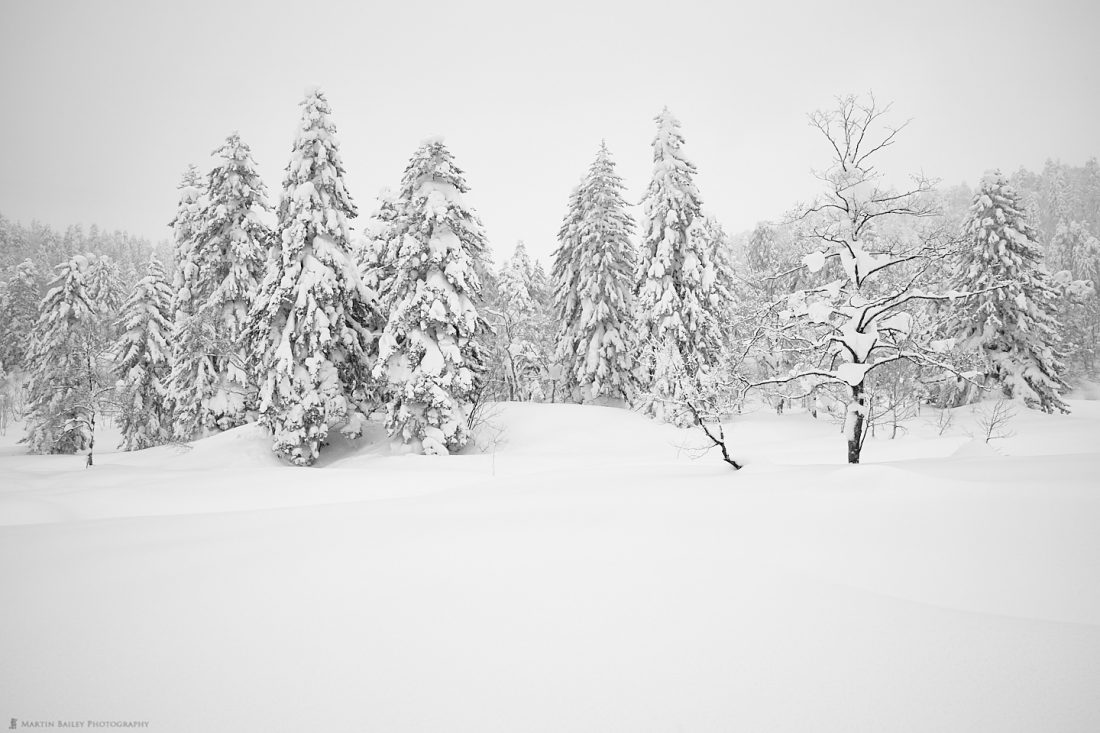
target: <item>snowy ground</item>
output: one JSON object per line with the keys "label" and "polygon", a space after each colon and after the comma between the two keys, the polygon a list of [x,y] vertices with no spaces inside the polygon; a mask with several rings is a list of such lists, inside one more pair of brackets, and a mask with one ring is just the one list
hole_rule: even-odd
{"label": "snowy ground", "polygon": [[333,446],[318,469],[283,468],[269,453],[266,436],[252,426],[182,447],[103,455],[90,471],[79,457],[25,456],[4,436],[0,457],[0,717],[24,720],[145,720],[152,731],[838,731],[1082,731],[1100,728],[1100,401],[1074,401],[1070,417],[1021,412],[995,450],[966,436],[974,417],[963,408],[949,433],[937,437],[930,415],[913,421],[905,438],[871,442],[863,466],[847,467],[837,426],[802,414],[741,416],[728,427],[745,470],[732,473],[714,457],[693,458],[697,437],[609,407],[504,405],[480,437],[482,451],[443,459],[399,454],[376,434],[355,445]]}

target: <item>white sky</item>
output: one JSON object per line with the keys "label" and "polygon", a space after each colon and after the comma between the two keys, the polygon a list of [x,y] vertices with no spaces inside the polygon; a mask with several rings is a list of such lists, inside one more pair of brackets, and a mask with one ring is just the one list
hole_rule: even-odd
{"label": "white sky", "polygon": [[168,237],[179,177],[189,161],[209,170],[209,154],[235,128],[250,145],[275,203],[305,88],[320,84],[332,105],[353,196],[366,216],[380,187],[396,185],[412,150],[428,135],[443,134],[472,188],[467,200],[478,210],[498,258],[507,255],[519,238],[548,263],[567,198],[605,137],[634,202],[640,199],[650,171],[653,117],[666,103],[680,119],[705,205],[735,233],[781,213],[816,190],[808,169],[826,163],[827,150],[806,123],[806,114],[842,93],[873,91],[880,100],[894,101],[895,119],[916,118],[884,163],[895,175],[920,170],[947,183],[972,182],[988,167],[1039,169],[1047,156],[1078,165],[1100,152],[1100,3],[1096,0],[802,1],[740,3],[726,0],[504,2],[273,2],[0,0],[0,138],[6,142],[0,173],[0,212],[12,220],[120,228],[157,240]]}

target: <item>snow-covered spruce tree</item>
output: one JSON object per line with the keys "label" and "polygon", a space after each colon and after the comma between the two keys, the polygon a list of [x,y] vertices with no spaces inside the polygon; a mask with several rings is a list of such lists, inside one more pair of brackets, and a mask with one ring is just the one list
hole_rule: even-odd
{"label": "snow-covered spruce tree", "polygon": [[533,268],[523,241],[517,243],[513,255],[502,265],[497,284],[497,302],[485,306],[485,311],[495,333],[493,359],[504,367],[502,377],[507,400],[538,400],[544,396],[540,381],[540,371],[545,369],[548,358],[543,345],[546,328],[545,315],[533,291]]}
{"label": "snow-covered spruce tree", "polygon": [[1051,281],[1061,296],[1057,304],[1062,328],[1062,344],[1065,355],[1067,377],[1090,379],[1096,375],[1097,353],[1100,348],[1100,265],[1100,240],[1076,220],[1067,225],[1060,225],[1045,256],[1055,273]]}
{"label": "snow-covered spruce tree", "polygon": [[549,315],[552,305],[553,294],[550,279],[541,260],[534,260],[530,269],[530,285],[529,289],[536,304],[543,312]]}
{"label": "snow-covered spruce tree", "polygon": [[635,224],[623,195],[624,186],[606,145],[602,144],[582,183],[570,195],[568,209],[559,232],[552,271],[554,317],[558,325],[556,357],[562,367],[564,392],[582,400],[616,398],[631,402],[635,396],[634,353],[633,289],[637,255],[632,240]]}
{"label": "snow-covered spruce tree", "polygon": [[385,188],[378,194],[376,210],[369,218],[363,229],[360,246],[357,252],[357,261],[363,282],[377,293],[380,310],[383,314],[388,315],[390,306],[390,293],[394,279],[398,245],[394,236],[395,223],[398,213],[395,193],[390,188]]}
{"label": "snow-covered spruce tree", "polygon": [[656,118],[658,130],[653,143],[653,175],[643,200],[642,247],[639,265],[636,306],[637,322],[642,339],[640,357],[645,409],[657,418],[682,425],[694,423],[698,419],[684,405],[686,395],[697,392],[709,369],[717,362],[720,352],[719,331],[709,305],[714,276],[707,249],[699,238],[691,235],[692,226],[700,211],[700,197],[693,180],[697,169],[682,153],[683,140],[677,119],[666,108]]}
{"label": "snow-covered spruce tree", "polygon": [[215,336],[214,327],[202,305],[209,293],[209,284],[203,281],[199,235],[205,201],[206,182],[192,164],[185,173],[180,184],[176,217],[171,222],[176,265],[172,285],[171,320],[172,324],[171,353],[171,371],[168,382],[167,410],[173,415],[173,432],[176,440],[187,441],[193,439],[203,427],[204,406],[208,404],[217,390],[218,376],[213,356]]}
{"label": "snow-covered spruce tree", "polygon": [[389,383],[388,427],[391,435],[399,435],[406,441],[419,441],[425,454],[440,454],[461,449],[469,439],[468,420],[485,369],[482,340],[489,328],[476,309],[481,287],[477,269],[486,248],[481,224],[473,210],[465,204],[462,195],[468,191],[463,174],[440,139],[426,140],[414,153],[404,173],[399,196],[395,236],[400,243],[391,298],[393,307],[379,346],[379,359],[374,374]]}
{"label": "snow-covered spruce tree", "polygon": [[724,336],[729,336],[721,328],[734,319],[735,292],[738,287],[733,254],[730,240],[721,223],[712,215],[704,214],[696,218],[691,234],[699,239],[702,247],[706,250],[714,276],[707,302]]}
{"label": "snow-covered spruce tree", "polygon": [[339,428],[348,438],[360,435],[366,415],[373,407],[369,375],[378,325],[376,294],[362,283],[353,254],[349,221],[358,214],[344,183],[345,172],[327,100],[320,90],[313,90],[302,103],[302,118],[284,180],[278,212],[277,245],[274,249],[250,315],[256,374],[259,379],[259,419],[274,434],[273,451],[296,465],[313,465],[331,430]]}
{"label": "snow-covered spruce tree", "polygon": [[26,362],[27,354],[30,348],[33,330],[38,318],[41,297],[38,270],[33,260],[26,259],[16,267],[7,284],[3,300],[0,304],[0,359],[9,373],[22,370]]}
{"label": "snow-covered spruce tree", "polygon": [[956,276],[951,284],[954,289],[987,291],[965,299],[956,312],[957,336],[963,344],[985,355],[988,380],[1001,386],[1007,398],[1020,397],[1029,405],[1047,412],[1069,410],[1058,394],[1066,388],[1062,378],[1059,329],[1054,305],[1058,296],[1041,264],[1037,233],[1027,221],[1015,191],[998,170],[986,175],[974,199],[963,231],[970,245],[964,249],[956,267]]}
{"label": "snow-covered spruce tree", "polygon": [[216,389],[199,407],[198,421],[203,428],[225,430],[246,423],[256,403],[256,395],[248,374],[248,350],[245,337],[249,325],[248,314],[255,297],[273,239],[272,234],[264,219],[270,211],[265,186],[256,170],[249,148],[234,131],[214,153],[220,160],[208,176],[208,186],[195,234],[195,255],[198,282],[192,293],[198,318],[213,329],[213,341],[207,348],[216,376]]}
{"label": "snow-covered spruce tree", "polygon": [[125,295],[120,268],[116,262],[108,255],[100,254],[91,262],[89,274],[87,280],[87,289],[89,297],[99,312],[102,320],[109,322],[114,320],[120,309]]}
{"label": "snow-covered spruce tree", "polygon": [[32,345],[28,357],[29,384],[25,442],[33,453],[71,453],[88,448],[90,465],[95,434],[96,416],[112,388],[105,368],[109,344],[105,342],[96,306],[89,296],[87,283],[91,268],[92,255],[79,255],[58,266],[40,308],[41,314],[35,326]]}
{"label": "snow-covered spruce tree", "polygon": [[116,352],[115,373],[118,377],[119,421],[122,433],[122,441],[119,447],[125,450],[138,450],[170,442],[173,436],[171,417],[166,408],[167,380],[169,373],[169,338],[172,332],[168,316],[171,304],[171,290],[160,262],[155,257],[150,261],[147,273],[137,284],[123,307],[121,323],[122,333]]}
{"label": "snow-covered spruce tree", "polygon": [[[829,262],[840,261],[840,278],[800,289],[766,307],[776,318],[763,313],[760,320],[775,324],[776,338],[792,344],[788,355],[794,364],[788,373],[754,383],[750,388],[797,382],[812,390],[829,383],[841,389],[846,401],[845,433],[849,463],[860,462],[868,413],[866,377],[874,370],[904,359],[930,369],[960,372],[934,348],[927,330],[918,327],[914,311],[920,301],[947,301],[970,294],[954,291],[939,294],[925,289],[939,284],[928,273],[951,244],[941,228],[913,229],[918,221],[934,222],[935,209],[927,196],[932,184],[919,176],[908,190],[899,191],[881,184],[882,174],[876,167],[878,153],[893,144],[902,128],[885,126],[882,119],[890,107],[878,107],[873,97],[866,101],[850,96],[840,98],[836,109],[811,114],[810,124],[826,139],[833,157],[828,169],[815,173],[826,185],[818,200],[800,212],[801,226],[817,247],[802,259],[807,279],[824,270]],[[905,231],[907,236],[886,236],[890,231]],[[909,226],[901,226],[897,220],[908,220]]]}
{"label": "snow-covered spruce tree", "polygon": [[1051,273],[1067,269],[1075,279],[1093,279],[1094,273],[1090,272],[1091,258],[1089,251],[1096,239],[1085,226],[1076,221],[1059,224],[1044,257]]}

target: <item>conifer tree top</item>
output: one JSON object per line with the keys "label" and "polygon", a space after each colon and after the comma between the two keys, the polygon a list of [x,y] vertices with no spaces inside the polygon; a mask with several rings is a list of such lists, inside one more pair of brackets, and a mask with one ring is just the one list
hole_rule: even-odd
{"label": "conifer tree top", "polygon": [[469,189],[464,178],[464,172],[454,164],[454,156],[447,148],[440,137],[426,139],[414,153],[403,175],[401,195],[406,198],[416,195],[421,184],[428,180],[451,185],[460,193],[466,193]]}
{"label": "conifer tree top", "polygon": [[345,171],[336,136],[336,127],[330,118],[331,108],[323,93],[318,88],[310,91],[301,104],[302,110],[298,131],[292,150],[291,160],[286,167],[280,211],[280,220],[286,220],[289,209],[306,205],[307,201],[323,208],[334,208],[349,218],[357,216],[357,210],[343,182]]}

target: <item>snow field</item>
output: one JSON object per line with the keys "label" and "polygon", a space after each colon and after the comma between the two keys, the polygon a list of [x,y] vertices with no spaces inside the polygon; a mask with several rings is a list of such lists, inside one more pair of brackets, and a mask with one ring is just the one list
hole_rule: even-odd
{"label": "snow field", "polygon": [[462,456],[424,457],[393,448],[379,431],[328,447],[316,469],[285,468],[270,454],[270,437],[253,425],[183,446],[101,455],[91,471],[73,456],[28,456],[0,448],[0,581],[10,602],[0,605],[0,714],[27,719],[123,717],[149,720],[153,731],[669,731],[1092,731],[1100,729],[1100,484],[1100,403],[1074,400],[1068,418],[1019,410],[1010,440],[973,442],[974,416],[964,407],[945,436],[937,436],[930,415],[910,422],[905,438],[868,441],[864,466],[847,466],[839,425],[800,413],[738,415],[726,428],[744,471],[732,472],[713,455],[695,459],[700,437],[612,407],[502,404]]}

